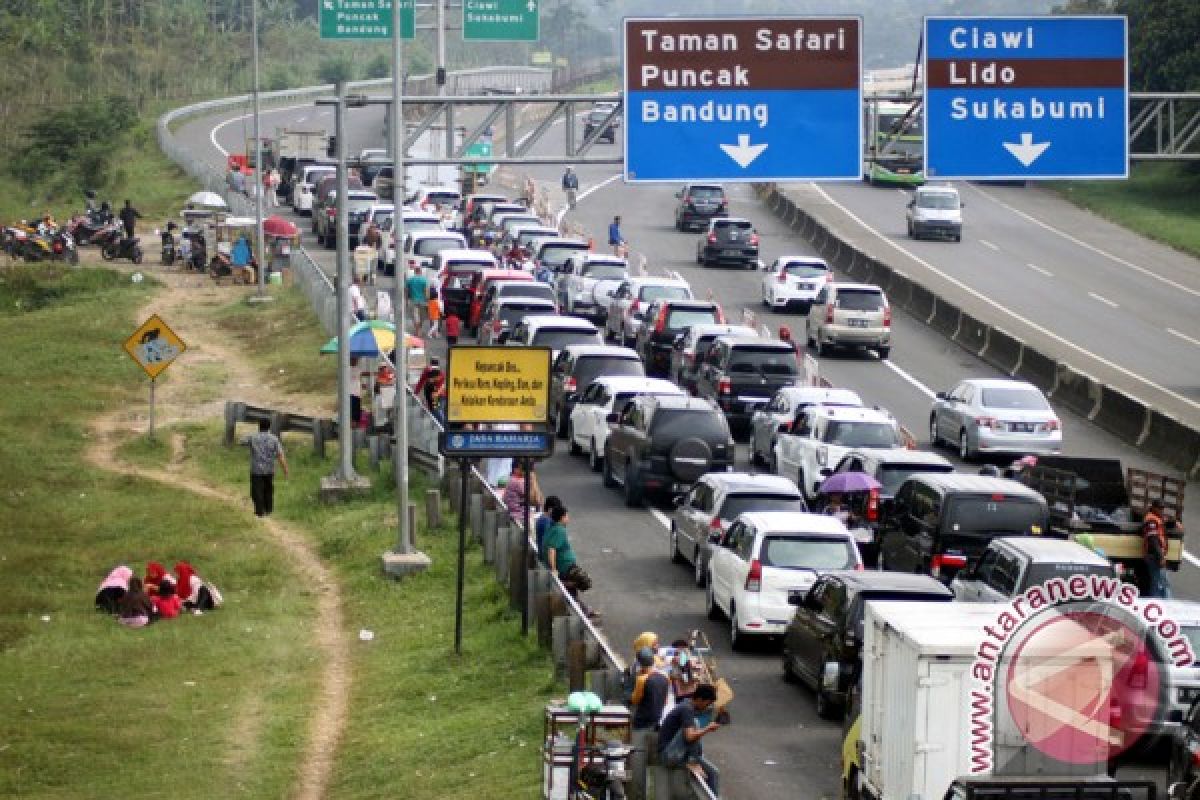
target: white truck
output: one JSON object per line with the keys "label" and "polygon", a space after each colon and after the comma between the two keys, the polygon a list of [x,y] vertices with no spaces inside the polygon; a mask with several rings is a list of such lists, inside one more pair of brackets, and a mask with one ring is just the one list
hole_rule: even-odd
{"label": "white truck", "polygon": [[[942,800],[954,784],[967,777],[997,781],[1028,781],[1030,775],[1083,781],[1104,777],[1107,749],[1096,748],[1071,760],[1092,763],[1070,767],[1050,760],[1029,744],[1013,725],[1006,695],[1018,690],[995,689],[986,696],[995,706],[985,717],[973,671],[987,633],[984,626],[996,628],[998,616],[1011,608],[1009,604],[947,604],[931,615],[928,604],[915,602],[869,602],[865,614],[860,718],[851,728],[843,755],[847,796],[875,800]],[[1020,667],[1027,657],[1036,658],[1036,669],[1068,667],[1082,658],[1094,659],[1101,669],[1114,667],[1110,645],[1100,640],[1089,641],[1086,654],[1077,650],[1067,654],[1051,643],[1047,651],[1036,638],[1022,645]],[[1057,698],[1065,708],[1087,707],[1082,693],[1094,694],[1094,688],[1076,683],[1066,690],[1080,692],[1079,706],[1073,698]],[[980,719],[991,721],[991,737],[980,738]],[[972,767],[987,763],[992,767],[972,776]],[[1035,689],[1038,685],[1031,677],[1026,685]],[[996,686],[1006,686],[1006,679],[999,679]],[[986,752],[988,763],[978,760]]]}
{"label": "white truck", "polygon": [[313,160],[326,158],[330,135],[323,129],[302,129],[278,128],[276,132],[276,159]]}
{"label": "white truck", "polygon": [[821,485],[849,450],[876,448],[890,449],[904,446],[900,426],[888,412],[878,409],[828,406],[808,406],[800,411],[788,431],[780,431],[774,444],[773,461],[775,473],[795,481],[808,501],[814,499]]}

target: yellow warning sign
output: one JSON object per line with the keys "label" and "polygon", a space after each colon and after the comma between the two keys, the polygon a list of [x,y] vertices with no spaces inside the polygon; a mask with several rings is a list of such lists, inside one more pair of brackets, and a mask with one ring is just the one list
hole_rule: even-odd
{"label": "yellow warning sign", "polygon": [[448,423],[453,424],[486,423],[526,423],[543,425],[547,423],[550,388],[550,350],[546,348],[514,347],[468,347],[451,347],[446,388]]}
{"label": "yellow warning sign", "polygon": [[181,354],[186,350],[186,345],[161,318],[153,314],[124,344],[124,349],[142,368],[150,378],[154,379],[165,370]]}

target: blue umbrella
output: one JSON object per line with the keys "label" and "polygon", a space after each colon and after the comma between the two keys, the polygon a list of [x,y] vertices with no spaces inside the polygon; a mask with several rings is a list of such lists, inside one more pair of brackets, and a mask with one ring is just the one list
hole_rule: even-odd
{"label": "blue umbrella", "polygon": [[863,472],[843,472],[832,475],[823,482],[819,490],[819,494],[845,493],[869,491],[881,488],[881,484],[871,476]]}

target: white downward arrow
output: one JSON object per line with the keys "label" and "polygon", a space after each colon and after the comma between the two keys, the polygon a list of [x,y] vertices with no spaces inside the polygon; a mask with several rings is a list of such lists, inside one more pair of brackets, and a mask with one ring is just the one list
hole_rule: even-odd
{"label": "white downward arrow", "polygon": [[769,146],[765,144],[750,145],[748,134],[738,134],[738,145],[720,144],[721,149],[743,169],[753,162]]}
{"label": "white downward arrow", "polygon": [[1021,136],[1020,144],[1005,142],[1001,144],[1024,166],[1028,167],[1042,155],[1050,147],[1051,141],[1033,144],[1033,134],[1025,131]]}
{"label": "white downward arrow", "polygon": [[532,13],[537,9],[537,3],[533,0],[529,0],[526,6],[528,11]]}

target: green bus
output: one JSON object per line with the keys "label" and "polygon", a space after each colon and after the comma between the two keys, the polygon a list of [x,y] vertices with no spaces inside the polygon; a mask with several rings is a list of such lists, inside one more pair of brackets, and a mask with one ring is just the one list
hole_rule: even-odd
{"label": "green bus", "polygon": [[865,99],[864,114],[865,153],[864,158],[864,179],[871,184],[919,186],[924,183],[923,142],[923,112],[921,99],[901,100],[869,97]]}

